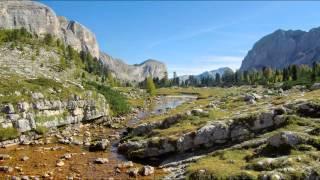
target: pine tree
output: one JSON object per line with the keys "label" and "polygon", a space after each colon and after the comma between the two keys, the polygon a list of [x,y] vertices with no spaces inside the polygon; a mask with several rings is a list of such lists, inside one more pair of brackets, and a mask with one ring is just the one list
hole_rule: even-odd
{"label": "pine tree", "polygon": [[218,86],[221,82],[221,77],[219,73],[216,73],[215,78],[215,82]]}
{"label": "pine tree", "polygon": [[148,92],[150,96],[154,96],[156,93],[156,88],[152,78],[150,77],[149,76],[146,80],[146,86],[147,92]]}
{"label": "pine tree", "polygon": [[292,78],[295,82],[298,78],[298,69],[297,65],[292,65],[291,69],[292,73],[291,71],[292,75]]}
{"label": "pine tree", "polygon": [[46,34],[44,38],[44,42],[46,45],[51,46],[53,44],[54,40],[51,34]]}

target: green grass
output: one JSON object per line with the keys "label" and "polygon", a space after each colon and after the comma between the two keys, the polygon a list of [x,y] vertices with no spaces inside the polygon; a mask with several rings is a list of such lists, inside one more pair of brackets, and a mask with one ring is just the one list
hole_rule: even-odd
{"label": "green grass", "polygon": [[48,128],[44,127],[45,126],[40,126],[38,125],[35,130],[36,133],[40,135],[44,135],[48,132]]}
{"label": "green grass", "polygon": [[[257,172],[250,170],[245,170],[246,162],[246,157],[252,154],[252,150],[234,150],[230,151],[224,151],[216,153],[214,155],[203,158],[193,163],[187,168],[187,172],[189,179],[200,179],[204,178],[217,179],[226,179],[238,177],[244,177],[256,179],[258,174]],[[199,173],[200,170],[204,170],[206,172],[203,174]]]}
{"label": "green grass", "polygon": [[18,133],[17,129],[13,128],[0,128],[0,141],[3,141],[13,139],[18,137],[19,135],[19,131]]}
{"label": "green grass", "polygon": [[123,115],[129,113],[131,109],[130,105],[127,100],[127,98],[126,98],[117,91],[112,89],[113,88],[103,85],[101,85],[95,82],[86,82],[86,88],[94,90],[103,95],[106,99],[109,104],[110,102],[111,109],[113,113],[113,115]]}
{"label": "green grass", "polygon": [[62,119],[65,119],[67,115],[67,113],[63,113],[61,114],[48,116],[42,115],[36,115],[35,117],[35,121],[38,123],[42,123],[50,121],[58,120],[58,121]]}
{"label": "green grass", "polygon": [[[31,102],[31,92],[40,92],[48,99],[56,99],[65,100],[69,98],[71,94],[81,94],[81,90],[74,86],[64,87],[62,83],[54,80],[40,77],[35,79],[29,79],[15,75],[8,76],[2,76],[0,80],[0,94],[5,95],[0,98],[0,104],[7,103],[11,103],[16,104],[17,102],[24,101]],[[49,91],[49,89],[57,90],[61,91],[54,94]],[[21,92],[21,96],[17,96],[14,92]]]}

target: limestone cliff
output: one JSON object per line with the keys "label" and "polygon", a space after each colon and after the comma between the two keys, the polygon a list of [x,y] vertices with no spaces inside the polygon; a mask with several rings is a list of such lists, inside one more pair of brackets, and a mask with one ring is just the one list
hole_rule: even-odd
{"label": "limestone cliff", "polygon": [[139,65],[129,65],[117,59],[114,59],[104,53],[100,53],[99,45],[94,34],[84,26],[77,22],[66,19],[65,17],[57,16],[53,10],[47,6],[38,2],[26,0],[24,1],[0,1],[0,28],[5,29],[11,29],[24,28],[31,32],[41,36],[49,33],[62,40],[66,44],[72,46],[75,50],[88,52],[95,57],[101,60],[105,66],[106,66],[115,74],[117,79],[133,81],[141,81],[145,79],[145,77],[150,76],[162,78],[166,72],[166,68],[163,63],[156,61],[147,61]]}
{"label": "limestone cliff", "polygon": [[140,64],[134,65],[128,65],[121,60],[120,59],[116,59],[104,53],[100,53],[100,58],[103,64],[114,73],[115,76],[120,79],[130,81],[135,81],[139,82],[144,80],[145,78],[150,76],[155,77],[163,78],[167,69],[166,70],[166,65],[161,62],[154,60],[149,59]]}
{"label": "limestone cliff", "polygon": [[286,31],[282,30],[278,30],[264,37],[258,41],[248,53],[243,61],[240,69],[243,70],[260,69],[264,66],[274,68],[283,68],[288,66],[292,64],[302,64],[311,65],[315,61],[319,61],[320,55],[319,51],[320,47],[320,28],[314,28],[307,32],[299,30],[290,30]]}

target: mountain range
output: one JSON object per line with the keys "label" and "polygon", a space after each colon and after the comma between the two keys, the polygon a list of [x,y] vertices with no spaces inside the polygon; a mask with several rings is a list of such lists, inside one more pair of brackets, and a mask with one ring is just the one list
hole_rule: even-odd
{"label": "mountain range", "polygon": [[[202,73],[197,75],[193,75],[196,79],[200,80],[204,78],[210,78],[215,79],[216,75],[216,74],[220,74],[221,76],[227,71],[232,71],[233,73],[233,70],[228,67],[221,67],[223,68],[219,68],[215,70],[207,71],[206,71]],[[188,80],[191,75],[182,75],[184,76],[179,76],[179,80],[180,82],[184,82],[184,81]]]}
{"label": "mountain range", "polygon": [[127,81],[141,81],[149,76],[163,78],[167,69],[164,63],[156,60],[149,60],[137,65],[129,65],[118,59],[112,57],[100,49],[94,33],[80,23],[73,21],[61,16],[57,16],[53,10],[47,6],[41,3],[27,0],[19,1],[0,1],[0,29],[13,29],[24,28],[28,31],[43,37],[46,34],[50,34],[59,39],[66,44],[79,51],[89,52],[94,57],[95,57],[105,66],[119,79]]}

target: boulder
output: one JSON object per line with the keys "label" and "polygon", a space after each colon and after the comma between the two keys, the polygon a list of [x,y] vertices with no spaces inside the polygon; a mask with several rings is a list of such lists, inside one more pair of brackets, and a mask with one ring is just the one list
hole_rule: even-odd
{"label": "boulder", "polygon": [[15,112],[15,110],[12,104],[8,103],[10,104],[6,104],[3,109],[3,112],[7,114],[14,114]]}
{"label": "boulder", "polygon": [[222,143],[226,142],[229,137],[229,126],[223,121],[217,121],[205,126],[199,129],[196,133],[194,140],[194,144],[197,146],[202,145],[206,145],[210,146],[213,143]]}
{"label": "boulder", "polygon": [[234,141],[242,141],[249,138],[251,133],[250,133],[249,129],[246,128],[246,127],[239,125],[237,125],[231,129],[231,134],[230,132],[231,140]]}
{"label": "boulder", "polygon": [[287,146],[294,147],[299,144],[303,142],[304,139],[298,134],[294,132],[288,131],[283,131],[285,132],[281,132],[271,137],[267,140],[268,144],[275,147],[280,147],[284,145]]}
{"label": "boulder", "polygon": [[28,111],[30,107],[29,104],[30,103],[24,102],[19,102],[17,105],[18,111],[20,112],[24,112]]}
{"label": "boulder", "polygon": [[29,120],[25,119],[19,119],[17,122],[17,127],[18,131],[23,132],[30,131],[31,129],[30,125]]}
{"label": "boulder", "polygon": [[109,140],[105,139],[104,139],[97,141],[93,143],[89,146],[89,151],[105,151],[109,145],[110,144]]}
{"label": "boulder", "polygon": [[297,111],[300,115],[309,117],[318,118],[320,117],[320,104],[312,102],[304,102],[306,103],[301,103],[303,104],[298,105]]}
{"label": "boulder", "polygon": [[261,113],[255,121],[254,120],[253,126],[250,127],[251,129],[255,131],[267,128],[269,128],[273,126],[273,120],[274,114],[271,112],[265,112]]}
{"label": "boulder", "polygon": [[177,141],[177,150],[181,152],[188,150],[192,148],[193,148],[194,144],[193,145],[194,141],[194,133],[192,132],[190,133],[184,134],[184,135],[180,137]]}
{"label": "boulder", "polygon": [[248,102],[256,99],[255,98],[254,96],[250,94],[246,94],[244,97],[244,101]]}
{"label": "boulder", "polygon": [[314,83],[311,87],[310,89],[312,90],[316,90],[320,89],[320,83]]}

